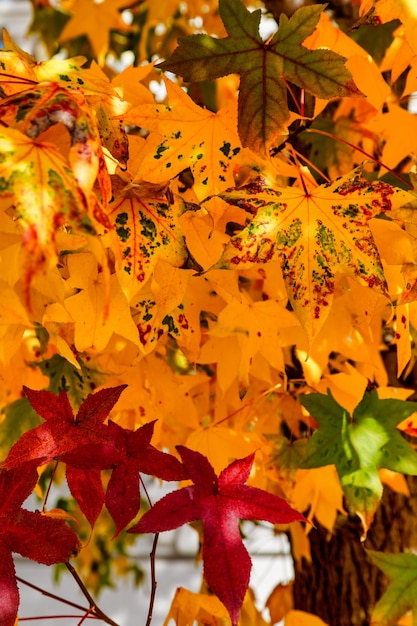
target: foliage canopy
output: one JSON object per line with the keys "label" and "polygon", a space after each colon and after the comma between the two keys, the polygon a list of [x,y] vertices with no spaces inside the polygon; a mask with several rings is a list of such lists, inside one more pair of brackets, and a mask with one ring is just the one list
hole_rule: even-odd
{"label": "foliage canopy", "polygon": [[[290,536],[298,567],[311,560],[309,537],[318,523],[331,534],[339,517],[360,519],[365,546],[386,485],[401,493],[409,493],[404,475],[417,475],[415,389],[417,309],[416,122],[411,106],[417,87],[417,18],[412,0],[360,0],[289,8],[288,4],[245,0],[134,1],[124,0],[32,0],[34,15],[31,29],[43,42],[46,60],[41,61],[18,47],[6,31],[0,55],[0,353],[2,539],[0,577],[0,622],[14,626],[20,605],[11,552],[48,564],[76,562],[76,577],[90,602],[87,612],[114,626],[114,622],[97,608],[81,579],[89,570],[99,542],[125,572],[132,568],[126,555],[136,533],[158,533],[191,522],[201,534],[205,581],[200,594],[178,590],[168,616],[178,623],[265,624],[249,588],[251,561],[241,538],[239,520],[265,520]],[[369,559],[392,579],[384,596],[368,611],[374,625],[395,626],[408,610],[416,621],[415,555],[368,551]],[[279,603],[283,590],[279,586],[268,603],[272,625],[285,616],[286,624],[323,624],[320,618]],[[149,509],[143,501],[142,474],[182,485]],[[49,482],[62,481],[64,474],[72,497],[59,509],[48,506]],[[21,509],[32,490],[43,498],[42,514]],[[100,565],[87,585],[96,590],[111,581]],[[153,577],[149,624],[156,585]]]}

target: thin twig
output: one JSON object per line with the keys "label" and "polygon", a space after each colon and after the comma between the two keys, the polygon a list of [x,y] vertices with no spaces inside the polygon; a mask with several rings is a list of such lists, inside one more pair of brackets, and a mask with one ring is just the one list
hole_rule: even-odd
{"label": "thin twig", "polygon": [[50,480],[45,496],[42,509],[44,513],[46,510],[47,501],[50,493],[51,488],[56,472],[59,462],[57,460],[51,474]]}
{"label": "thin twig", "polygon": [[96,604],[94,600],[86,588],[83,582],[76,571],[74,567],[68,562],[64,563],[73,577],[80,589],[82,593],[89,603],[90,609],[93,613],[95,615],[111,626],[120,626],[115,622],[100,609]]}
{"label": "thin twig", "polygon": [[327,176],[310,160],[298,151],[292,146],[291,145],[291,149],[294,155],[296,155],[298,158],[303,160],[307,165],[310,169],[314,169],[327,183],[331,183],[331,179]]}
{"label": "thin twig", "polygon": [[367,157],[372,160],[380,166],[384,168],[393,175],[399,180],[400,180],[410,188],[413,189],[413,185],[406,179],[397,172],[390,168],[385,164],[377,158],[370,154],[366,151],[358,146],[344,139],[326,131],[310,127],[304,132],[314,133],[322,135],[345,144],[351,148],[356,150],[360,152]]}
{"label": "thin twig", "polygon": [[45,596],[60,602],[84,612],[88,609],[76,603],[70,601],[57,595],[43,589],[30,582],[25,580],[18,576],[16,576],[16,580],[25,585],[35,590],[41,594]]}
{"label": "thin twig", "polygon": [[[155,560],[156,556],[156,550],[159,537],[159,533],[155,533],[154,539],[151,552],[149,556],[150,558],[151,584],[151,591],[148,612],[146,626],[150,626],[152,620],[154,604],[156,596],[157,585],[156,574]],[[150,507],[152,507],[152,502],[144,482],[141,475],[139,473],[140,482],[144,491]]]}
{"label": "thin twig", "polygon": [[[19,623],[25,621],[33,621],[42,620],[55,619],[53,620],[62,619],[77,619],[81,616],[66,614],[60,615],[49,615],[30,617],[23,617],[23,618],[19,616]],[[96,620],[101,619],[96,616],[92,614],[88,615],[84,615],[82,618],[83,620],[88,619],[94,619]]]}
{"label": "thin twig", "polygon": [[156,550],[159,537],[159,533],[155,533],[152,549],[150,555],[151,582],[151,591],[146,626],[150,626],[152,619],[153,610],[156,594],[157,587],[156,572],[155,564]]}
{"label": "thin twig", "polygon": [[82,617],[77,626],[82,626],[82,625],[85,621],[91,617],[92,613],[90,609],[88,609],[83,617]]}

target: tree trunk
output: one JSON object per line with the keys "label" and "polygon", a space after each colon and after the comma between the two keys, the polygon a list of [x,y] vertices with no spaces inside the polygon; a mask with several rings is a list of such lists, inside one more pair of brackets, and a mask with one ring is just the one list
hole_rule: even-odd
{"label": "tree trunk", "polygon": [[369,626],[373,607],[385,589],[387,582],[383,574],[368,558],[365,549],[389,552],[401,552],[411,547],[417,547],[417,478],[408,478],[410,497],[399,494],[385,486],[381,504],[377,511],[365,542],[361,542],[362,529],[358,518],[340,516],[330,539],[326,530],[318,526],[310,532],[312,562],[308,563],[304,560],[300,567],[296,565],[294,588],[294,608],[316,614],[330,626]]}

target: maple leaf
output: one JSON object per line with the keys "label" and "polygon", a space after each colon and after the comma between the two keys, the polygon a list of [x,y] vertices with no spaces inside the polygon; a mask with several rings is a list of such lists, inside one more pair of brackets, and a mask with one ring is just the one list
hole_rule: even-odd
{"label": "maple leaf", "polygon": [[131,522],[138,512],[140,507],[140,489],[139,472],[155,476],[163,480],[169,481],[173,480],[178,481],[188,477],[182,465],[175,457],[160,451],[150,444],[155,422],[151,422],[134,431],[122,428],[111,420],[108,425],[111,438],[118,452],[118,456],[106,492],[106,506],[116,524],[116,535]]}
{"label": "maple leaf", "polygon": [[417,55],[417,36],[416,9],[413,0],[362,0],[360,9],[360,13],[363,17],[368,12],[372,18],[384,23],[399,19],[405,28],[405,38],[409,45]]}
{"label": "maple leaf", "polygon": [[378,470],[384,468],[411,475],[417,475],[417,454],[402,436],[395,426],[417,410],[417,403],[393,399],[379,399],[376,391],[366,392],[352,414],[335,401],[329,389],[327,395],[316,393],[300,396],[300,401],[318,423],[319,427],[308,442],[305,456],[301,463],[301,467],[307,469],[335,464],[345,496],[349,504],[362,520],[366,533],[382,495],[383,489]]}
{"label": "maple leaf", "polygon": [[289,20],[283,12],[280,17],[278,31],[265,42],[260,36],[259,29],[261,10],[249,12],[239,0],[219,0],[219,11],[229,37],[218,39],[205,35],[195,35],[179,38],[179,45],[169,60],[161,63],[157,66],[183,76],[186,81],[204,81],[235,73],[240,74],[238,109],[238,130],[243,145],[261,153],[267,153],[270,146],[282,135],[284,127],[290,116],[287,101],[287,82],[293,83],[318,97],[326,98],[361,95],[344,64],[345,58],[329,50],[309,50],[301,44],[316,27],[323,7],[319,6],[301,7]]}
{"label": "maple leaf", "polygon": [[[234,349],[230,346],[227,357],[232,362],[234,352],[237,366],[232,368],[227,368],[230,375],[234,371],[233,378],[238,377],[239,382],[247,385],[249,381],[249,374],[253,361],[257,354],[261,354],[266,360],[270,364],[279,371],[284,369],[284,361],[282,351],[283,347],[294,343],[293,339],[300,333],[300,327],[294,313],[288,311],[277,301],[270,299],[258,302],[252,302],[244,298],[242,302],[235,301],[225,306],[218,316],[217,321],[212,330],[208,332],[210,338],[203,346],[199,362],[225,361],[224,342],[229,340],[234,336],[236,340]],[[279,331],[269,320],[279,320]]]}
{"label": "maple leaf", "polygon": [[109,218],[113,227],[113,235],[120,249],[118,268],[119,281],[129,299],[136,294],[152,275],[158,260],[163,259],[175,267],[181,267],[187,260],[188,254],[179,220],[182,204],[178,197],[174,197],[171,202],[164,196],[154,196],[136,191],[134,185],[122,195],[109,205]]}
{"label": "maple leaf", "polygon": [[[108,434],[108,444],[89,444],[61,456],[61,460],[71,466],[76,489],[81,491],[85,488],[87,493],[91,478],[94,491],[90,495],[90,501],[95,499],[94,505],[99,511],[103,500],[116,525],[115,538],[136,516],[140,508],[140,472],[152,475],[166,481],[186,479],[188,476],[182,464],[172,455],[160,451],[150,444],[153,433],[155,421],[146,424],[134,431],[122,427],[109,419],[107,430]],[[107,486],[105,498],[102,499],[100,490],[95,484],[96,472],[111,467],[112,473]],[[71,488],[72,493],[81,504],[79,499]],[[81,496],[84,501],[84,493]]]}
{"label": "maple leaf", "polygon": [[415,115],[395,104],[390,104],[387,110],[381,111],[376,115],[366,124],[367,128],[380,138],[384,143],[380,158],[383,164],[390,168],[394,168],[402,161],[408,158],[415,148],[412,139],[417,131],[417,123]]}
{"label": "maple leaf", "polygon": [[231,623],[226,609],[216,596],[200,593],[194,593],[182,587],[178,587],[176,591],[168,613],[164,622],[164,626],[168,626],[169,622],[173,620],[178,624],[188,624],[197,622],[209,626],[216,626],[219,624],[227,625]]}
{"label": "maple leaf", "polygon": [[193,190],[200,199],[217,193],[234,183],[233,168],[242,149],[239,137],[236,131],[236,113],[231,106],[225,107],[216,113],[198,106],[180,87],[171,81],[165,79],[169,104],[140,105],[131,109],[121,117],[125,122],[138,125],[163,136],[158,142],[152,140],[151,151],[146,151],[148,140],[135,177],[141,179],[156,183],[173,178],[189,166],[194,178]]}
{"label": "maple leaf", "polygon": [[295,312],[311,339],[317,334],[329,313],[335,288],[335,273],[340,272],[352,277],[360,283],[387,295],[387,288],[381,260],[368,222],[371,218],[396,208],[415,199],[412,194],[383,182],[367,182],[360,177],[361,167],[332,183],[308,188],[306,179],[303,183],[304,187],[272,188],[265,186],[261,178],[238,189],[225,192],[219,195],[229,203],[248,210],[254,217],[249,225],[229,240],[219,261],[212,268],[228,268],[245,269],[257,264],[279,259],[289,299]]}
{"label": "maple leaf", "polygon": [[104,145],[115,158],[125,167],[129,156],[129,144],[123,120],[116,118],[133,106],[131,103],[136,104],[149,103],[153,102],[153,97],[150,91],[140,83],[149,73],[152,69],[152,64],[142,67],[129,67],[115,77],[111,82],[97,64],[93,62],[88,70],[84,70],[83,81],[86,74],[106,84],[107,92],[90,91],[87,100],[93,106],[100,134]]}
{"label": "maple leaf", "polygon": [[382,596],[378,601],[372,613],[371,622],[373,626],[396,626],[400,617],[401,617],[408,611],[412,611],[414,624],[417,614],[417,555],[412,553],[389,554],[370,550],[366,550],[367,553],[375,564],[379,567],[390,580],[388,587]]}
{"label": "maple leaf", "polygon": [[[105,501],[105,494],[102,482],[100,469],[90,468],[86,470],[71,466],[63,454],[61,460],[67,463],[65,473],[68,486],[72,496],[77,501],[80,508],[93,529]],[[95,455],[97,446],[91,445],[88,447],[90,455]]]}
{"label": "maple leaf", "polygon": [[303,611],[297,610],[290,610],[286,615],[284,621],[284,626],[330,626],[324,622],[324,621],[314,614]]}
{"label": "maple leaf", "polygon": [[23,270],[26,300],[29,301],[28,293],[30,284],[36,271],[44,265],[45,260],[56,261],[56,251],[55,238],[57,228],[66,224],[87,232],[92,232],[92,227],[88,212],[88,203],[73,173],[57,148],[48,142],[44,143],[26,136],[18,130],[11,128],[0,128],[0,135],[0,197],[13,209],[23,230],[23,244],[26,257],[26,265]]}
{"label": "maple leaf", "polygon": [[97,351],[103,350],[115,333],[135,344],[138,343],[138,333],[130,313],[129,304],[118,280],[116,275],[111,275],[108,282],[106,274],[102,271],[94,255],[89,253],[81,253],[68,256],[68,267],[70,275],[67,281],[68,286],[74,289],[75,293],[66,299],[64,305],[74,323],[74,342],[79,353],[92,347]]}
{"label": "maple leaf", "polygon": [[22,503],[32,492],[37,482],[38,477],[36,465],[32,463],[16,469],[0,471],[0,610],[2,626],[14,626],[19,604],[19,594],[15,574],[12,552],[16,552],[25,557],[46,565],[67,561],[78,552],[79,546],[78,538],[63,520],[50,517],[20,508]]}
{"label": "maple leaf", "polygon": [[22,387],[33,409],[46,421],[40,425],[24,434],[11,449],[7,457],[1,465],[7,469],[12,469],[31,461],[36,461],[38,465],[44,464],[79,447],[92,443],[107,444],[107,430],[103,423],[120,396],[126,385],[121,385],[117,387],[104,389],[93,394],[89,394],[80,407],[75,417],[66,392],[62,390],[58,396],[49,391],[38,391]]}
{"label": "maple leaf", "polygon": [[[103,65],[105,56],[109,47],[109,34],[112,29],[116,29],[126,31],[131,31],[134,29],[125,22],[120,14],[119,9],[126,6],[126,0],[104,0],[100,3],[93,0],[75,0],[71,8],[72,16],[65,26],[60,36],[59,40],[62,42],[85,34],[89,39],[95,55],[100,65]],[[94,29],[89,26],[94,24]]]}
{"label": "maple leaf", "polygon": [[128,532],[139,533],[171,530],[191,521],[202,520],[204,531],[203,553],[204,573],[208,585],[225,605],[235,626],[238,621],[240,611],[249,582],[251,561],[241,538],[238,519],[254,519],[268,521],[274,524],[282,524],[305,519],[302,515],[290,507],[285,500],[262,490],[245,484],[249,477],[255,454],[235,461],[227,467],[217,476],[206,457],[183,446],[176,446],[185,467],[194,485],[180,489],[167,495],[155,504]]}
{"label": "maple leaf", "polygon": [[104,160],[99,133],[93,116],[86,105],[85,97],[81,93],[64,89],[53,83],[46,83],[10,96],[2,100],[0,107],[0,116],[5,121],[11,124],[16,121],[20,130],[34,141],[52,126],[59,123],[65,126],[70,136],[71,144],[68,154],[68,161],[79,185],[85,194],[88,200],[98,203],[97,199],[91,193],[94,183],[98,180],[103,201],[106,205],[110,194],[110,181],[107,170],[104,165]]}
{"label": "maple leaf", "polygon": [[[58,396],[48,391],[36,391],[23,387],[33,409],[47,422],[25,433],[12,448],[2,466],[6,468],[14,468],[30,461],[40,465],[57,458],[67,463],[66,476],[69,489],[92,527],[97,519],[105,500],[100,470],[114,465],[116,455],[107,426],[103,422],[126,386],[125,384],[115,388],[104,389],[88,396],[81,405],[75,417],[66,392],[62,390]],[[93,457],[93,461],[86,462],[86,457]],[[83,456],[85,449],[87,453]]]}
{"label": "maple leaf", "polygon": [[[6,29],[3,29],[3,37],[4,49],[0,51],[0,82],[3,94],[8,95],[19,92],[37,83],[48,82],[56,83],[62,87],[72,87],[79,89],[81,85],[86,89],[100,90],[104,92],[108,91],[108,78],[105,82],[97,80],[86,80],[89,71],[81,69],[87,61],[86,57],[79,56],[68,59],[48,59],[40,62],[32,55],[23,50],[12,39]],[[13,81],[9,80],[13,75]]]}

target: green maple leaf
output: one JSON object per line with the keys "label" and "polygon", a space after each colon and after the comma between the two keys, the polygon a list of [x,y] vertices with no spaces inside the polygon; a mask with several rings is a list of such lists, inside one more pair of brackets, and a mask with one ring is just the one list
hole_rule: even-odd
{"label": "green maple leaf", "polygon": [[157,66],[180,75],[187,81],[201,82],[234,73],[240,74],[238,129],[242,144],[263,154],[282,134],[290,115],[287,102],[287,82],[292,83],[318,97],[326,99],[334,97],[357,96],[362,95],[353,82],[351,75],[344,65],[345,58],[327,49],[309,50],[301,44],[315,29],[324,6],[300,7],[289,20],[285,14],[281,14],[278,31],[267,41],[263,41],[259,33],[261,10],[249,12],[239,0],[219,0],[220,15],[229,36],[219,39],[202,34],[179,38],[179,44],[170,59]]}
{"label": "green maple leaf", "polygon": [[371,621],[373,626],[395,626],[400,618],[408,611],[411,610],[413,615],[413,624],[417,624],[417,555],[411,553],[391,554],[367,550],[367,553],[375,564],[379,567],[390,580],[389,586],[374,608]]}
{"label": "green maple leaf", "polygon": [[411,414],[417,410],[417,403],[394,399],[379,399],[376,391],[366,392],[352,414],[336,402],[329,389],[327,395],[316,393],[300,397],[300,402],[320,425],[308,442],[306,454],[300,466],[305,469],[316,468],[332,464],[336,467],[345,496],[350,506],[360,516],[366,531],[381,498],[383,489],[378,470],[384,468],[405,474],[417,475],[417,454],[402,436],[396,426]]}

